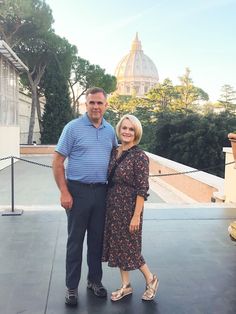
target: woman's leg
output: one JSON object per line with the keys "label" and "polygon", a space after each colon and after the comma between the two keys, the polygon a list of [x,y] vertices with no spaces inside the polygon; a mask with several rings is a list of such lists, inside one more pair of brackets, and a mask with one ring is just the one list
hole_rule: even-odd
{"label": "woman's leg", "polygon": [[129,272],[121,269],[120,270],[122,284],[121,288],[117,289],[116,291],[112,292],[111,299],[113,301],[117,301],[130,294],[132,294],[133,290],[130,284],[129,276]]}
{"label": "woman's leg", "polygon": [[127,271],[123,271],[125,270],[120,269],[121,278],[122,284],[122,286],[126,286],[130,283],[129,276],[129,272]]}
{"label": "woman's leg", "polygon": [[146,301],[150,301],[154,299],[155,296],[159,285],[159,281],[158,277],[154,274],[152,274],[147,265],[148,264],[143,264],[139,269],[142,273],[145,278],[146,282],[146,290],[143,295],[142,298],[142,299]]}
{"label": "woman's leg", "polygon": [[147,286],[153,279],[153,275],[151,271],[149,269],[147,265],[148,264],[143,264],[145,265],[142,265],[139,269],[142,273],[146,281]]}

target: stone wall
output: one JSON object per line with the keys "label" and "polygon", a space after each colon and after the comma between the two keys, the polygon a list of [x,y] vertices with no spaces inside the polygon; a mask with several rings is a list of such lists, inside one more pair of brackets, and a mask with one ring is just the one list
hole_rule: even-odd
{"label": "stone wall", "polygon": [[[27,144],[28,137],[29,125],[31,110],[31,106],[32,98],[21,92],[19,94],[19,115],[20,135],[20,144]],[[41,144],[40,137],[39,126],[38,122],[37,111],[36,113],[34,130],[33,139],[37,144]],[[45,104],[45,101],[41,99],[41,108],[42,112]]]}
{"label": "stone wall", "polygon": [[56,145],[21,145],[20,148],[20,154],[23,155],[49,155],[54,153]]}
{"label": "stone wall", "polygon": [[179,173],[192,171],[197,169],[195,169],[184,165],[162,157],[149,153],[147,153],[150,159],[150,174],[161,175],[175,173],[178,175],[160,176],[156,178],[163,181],[177,190],[198,202],[208,203],[209,202],[224,202],[225,198],[224,185],[224,179],[207,173],[202,171],[192,173],[182,174],[177,174]]}
{"label": "stone wall", "polygon": [[227,165],[225,167],[225,188],[226,202],[231,202],[236,203],[236,164],[231,162],[235,161],[234,160],[232,149],[231,147],[225,147],[223,150],[226,155],[226,159],[225,162],[226,164],[231,163],[233,164]]}

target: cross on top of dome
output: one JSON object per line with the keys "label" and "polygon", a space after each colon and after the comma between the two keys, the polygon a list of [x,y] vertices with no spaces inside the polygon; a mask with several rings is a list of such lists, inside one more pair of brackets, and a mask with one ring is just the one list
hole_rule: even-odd
{"label": "cross on top of dome", "polygon": [[136,34],[135,38],[132,43],[131,51],[135,51],[142,50],[142,47],[141,42],[138,37],[138,32],[136,32]]}
{"label": "cross on top of dome", "polygon": [[141,42],[138,37],[138,33],[137,32],[133,41],[130,52],[121,59],[117,66],[115,71],[115,75],[117,79],[117,93],[121,95],[134,95],[140,96],[144,95],[147,91],[158,83],[159,78],[157,69],[153,61],[143,52]]}

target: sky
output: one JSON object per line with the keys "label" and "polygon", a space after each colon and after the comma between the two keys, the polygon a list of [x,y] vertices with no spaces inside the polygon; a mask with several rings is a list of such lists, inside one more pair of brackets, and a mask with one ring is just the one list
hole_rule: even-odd
{"label": "sky", "polygon": [[167,78],[171,79],[174,85],[179,83],[179,77],[185,73],[186,66],[191,70],[190,75],[194,84],[208,93],[211,101],[216,101],[220,97],[222,85],[229,84],[236,90],[236,0],[122,0],[116,1],[112,0],[45,0],[52,10],[54,21],[53,27],[57,35],[65,38],[72,44],[77,46],[79,56],[88,60],[92,63],[100,65],[108,73],[114,75],[115,69],[122,57],[129,53],[132,42],[137,31],[144,53],[152,59],[158,70],[160,82]]}

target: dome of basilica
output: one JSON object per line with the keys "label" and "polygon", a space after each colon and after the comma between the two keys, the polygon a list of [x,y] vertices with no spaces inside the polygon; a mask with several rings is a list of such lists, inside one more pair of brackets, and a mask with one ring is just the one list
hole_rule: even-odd
{"label": "dome of basilica", "polygon": [[115,75],[117,79],[117,90],[118,94],[123,95],[132,95],[143,96],[147,91],[158,83],[159,78],[157,69],[154,63],[148,56],[144,54],[142,49],[141,42],[138,37],[137,33],[132,45],[130,53],[123,57],[117,66],[115,71]]}

